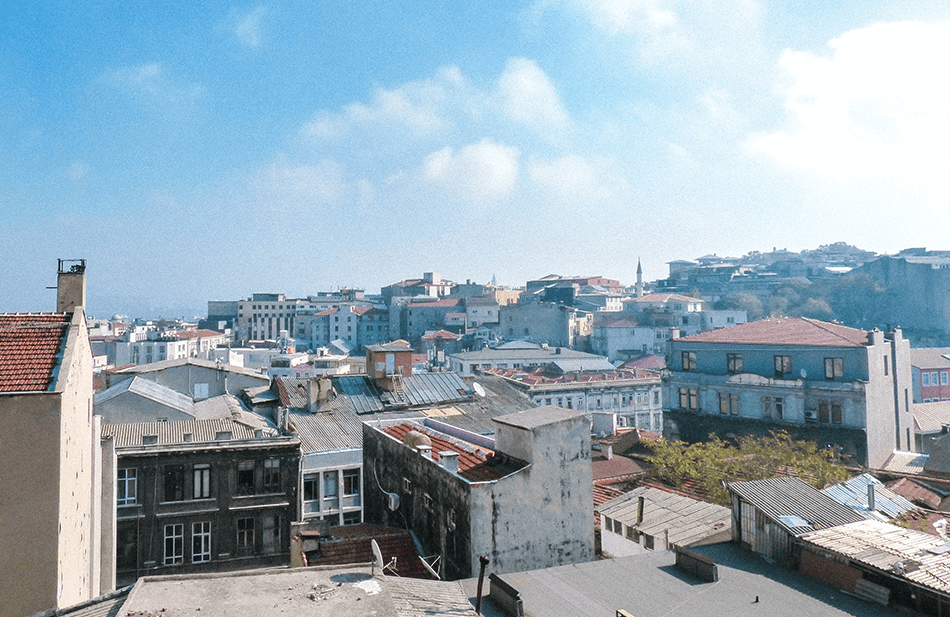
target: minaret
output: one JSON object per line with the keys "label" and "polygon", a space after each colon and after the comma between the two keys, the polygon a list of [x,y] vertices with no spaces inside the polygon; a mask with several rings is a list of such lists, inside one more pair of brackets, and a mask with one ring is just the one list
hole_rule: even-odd
{"label": "minaret", "polygon": [[642,273],[642,266],[638,257],[637,277],[636,288],[636,295],[638,298],[643,297],[644,293]]}

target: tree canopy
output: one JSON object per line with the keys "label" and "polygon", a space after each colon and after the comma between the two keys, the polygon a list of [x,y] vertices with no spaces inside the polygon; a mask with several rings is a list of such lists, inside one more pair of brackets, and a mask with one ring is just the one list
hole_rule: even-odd
{"label": "tree canopy", "polygon": [[713,435],[706,442],[690,444],[662,439],[654,445],[654,454],[650,459],[658,476],[680,489],[689,484],[707,495],[711,502],[729,505],[729,495],[724,483],[733,481],[766,479],[776,476],[795,476],[818,488],[847,479],[850,475],[840,464],[841,457],[835,450],[820,448],[813,442],[792,439],[785,431],[772,431],[768,436],[758,437],[749,436],[740,438],[735,446]]}

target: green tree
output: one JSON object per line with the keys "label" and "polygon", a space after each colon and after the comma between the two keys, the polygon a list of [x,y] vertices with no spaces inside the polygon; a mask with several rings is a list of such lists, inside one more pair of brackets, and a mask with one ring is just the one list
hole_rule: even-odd
{"label": "green tree", "polygon": [[882,320],[886,310],[886,288],[875,281],[865,273],[844,276],[835,283],[829,293],[829,304],[838,320],[849,326],[866,329],[883,326]]}
{"label": "green tree", "polygon": [[761,319],[765,316],[765,312],[762,301],[755,295],[744,293],[729,294],[716,303],[715,308],[722,310],[742,310],[746,311],[748,321],[753,321]]}

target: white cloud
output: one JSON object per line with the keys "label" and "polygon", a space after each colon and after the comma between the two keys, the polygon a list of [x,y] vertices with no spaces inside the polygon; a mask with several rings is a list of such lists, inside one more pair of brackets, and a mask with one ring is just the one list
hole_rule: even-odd
{"label": "white cloud", "polygon": [[179,102],[200,97],[203,93],[203,89],[197,85],[186,86],[177,84],[167,77],[162,64],[155,62],[132,67],[126,67],[110,71],[100,76],[99,81],[118,88],[133,96],[155,99],[170,103]]}
{"label": "white cloud", "polygon": [[288,202],[305,203],[313,201],[324,202],[331,202],[340,198],[347,191],[341,166],[333,160],[325,160],[318,163],[293,165],[284,163],[274,163],[262,170],[257,179],[256,186],[263,198],[272,197],[277,201],[284,203]]}
{"label": "white cloud", "polygon": [[234,23],[232,31],[240,44],[246,47],[255,48],[259,46],[261,42],[261,34],[262,22],[268,10],[266,6],[258,6],[245,15],[237,15],[233,16]]}
{"label": "white cloud", "polygon": [[534,61],[522,58],[510,59],[498,82],[498,90],[502,107],[510,118],[522,124],[532,127],[543,135],[553,129],[558,131],[568,124],[568,116],[562,106],[556,89],[546,74]]}
{"label": "white cloud", "polygon": [[518,178],[519,164],[519,152],[518,148],[484,139],[479,142],[465,146],[456,152],[452,147],[446,147],[432,153],[426,157],[420,169],[421,178],[428,183],[440,187],[448,193],[460,199],[468,201],[476,201],[497,199],[509,195],[515,187]]}
{"label": "white cloud", "polygon": [[927,182],[946,195],[950,162],[950,148],[946,145],[950,127],[950,32],[947,23],[931,25],[905,22],[876,25],[846,33],[830,42],[831,56],[825,57],[786,49],[780,61],[788,126],[779,131],[751,134],[744,144],[749,151],[772,158],[786,167],[812,171],[832,179],[886,178],[895,182]]}
{"label": "white cloud", "polygon": [[396,127],[405,128],[417,135],[430,135],[443,129],[451,123],[449,109],[466,87],[464,78],[455,66],[442,67],[432,79],[410,82],[393,89],[379,88],[375,90],[369,103],[356,102],[348,105],[339,113],[331,113],[324,110],[319,112],[300,130],[304,135],[326,138],[340,135],[352,130],[375,130]]}
{"label": "white cloud", "polygon": [[626,185],[625,181],[618,175],[597,167],[590,161],[580,156],[572,154],[547,161],[535,160],[528,165],[528,175],[532,183],[546,192],[562,199],[568,199],[580,203],[600,202],[618,198]]}

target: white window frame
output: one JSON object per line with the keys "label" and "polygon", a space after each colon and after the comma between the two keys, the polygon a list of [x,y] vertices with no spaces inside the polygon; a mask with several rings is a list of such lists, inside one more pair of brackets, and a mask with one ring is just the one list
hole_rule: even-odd
{"label": "white window frame", "polygon": [[210,464],[197,464],[193,466],[193,499],[203,499],[210,498]]}
{"label": "white window frame", "polygon": [[201,522],[196,522],[192,523],[192,563],[210,562],[211,558],[211,524],[208,520]]}
{"label": "white window frame", "polygon": [[137,505],[137,470],[134,468],[126,468],[117,470],[117,506]]}
{"label": "white window frame", "polygon": [[174,565],[183,563],[183,556],[184,524],[169,524],[164,526],[164,565]]}

